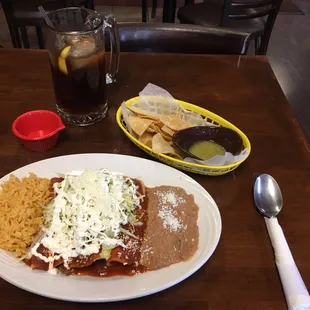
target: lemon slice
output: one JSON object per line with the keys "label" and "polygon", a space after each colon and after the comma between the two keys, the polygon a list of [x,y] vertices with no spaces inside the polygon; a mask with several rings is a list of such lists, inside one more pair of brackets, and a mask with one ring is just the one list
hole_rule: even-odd
{"label": "lemon slice", "polygon": [[62,50],[59,58],[58,59],[58,64],[60,71],[67,75],[68,75],[68,71],[66,63],[66,59],[70,51],[71,47],[71,45],[70,45],[68,46],[67,46]]}

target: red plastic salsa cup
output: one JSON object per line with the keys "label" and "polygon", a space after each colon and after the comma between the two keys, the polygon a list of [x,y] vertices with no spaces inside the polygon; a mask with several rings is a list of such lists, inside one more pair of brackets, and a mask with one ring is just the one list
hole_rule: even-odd
{"label": "red plastic salsa cup", "polygon": [[28,149],[32,151],[39,152],[44,152],[54,147],[57,142],[59,134],[59,131],[63,130],[65,127],[60,117],[56,113],[46,110],[36,110],[27,112],[21,115],[13,122],[12,126],[12,130],[15,136],[19,138],[23,145]]}

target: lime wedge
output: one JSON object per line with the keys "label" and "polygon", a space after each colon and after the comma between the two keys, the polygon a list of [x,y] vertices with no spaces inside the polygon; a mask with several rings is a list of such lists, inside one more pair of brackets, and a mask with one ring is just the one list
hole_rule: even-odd
{"label": "lime wedge", "polygon": [[58,64],[60,71],[67,75],[68,73],[68,71],[66,63],[66,59],[70,51],[71,47],[71,45],[70,45],[68,46],[67,46],[61,51],[60,56],[58,59]]}

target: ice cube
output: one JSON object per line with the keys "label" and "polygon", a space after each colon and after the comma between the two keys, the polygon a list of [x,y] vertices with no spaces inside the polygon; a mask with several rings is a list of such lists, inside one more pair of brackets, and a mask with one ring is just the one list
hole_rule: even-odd
{"label": "ice cube", "polygon": [[72,57],[77,58],[82,58],[90,56],[94,54],[96,49],[96,45],[94,39],[92,38],[86,38],[88,39],[83,39],[78,41],[72,45],[69,55]]}
{"label": "ice cube", "polygon": [[90,15],[86,17],[86,22],[85,20],[84,26],[88,27],[87,28],[87,30],[92,30],[96,28],[101,24],[102,20],[100,18],[92,16],[90,16]]}
{"label": "ice cube", "polygon": [[63,36],[57,33],[56,32],[54,44],[56,48],[56,49],[60,51],[61,50],[65,47],[65,43],[63,39]]}
{"label": "ice cube", "polygon": [[83,37],[79,35],[65,35],[63,41],[64,39],[65,44],[68,45],[73,45],[77,43],[82,40],[83,40]]}

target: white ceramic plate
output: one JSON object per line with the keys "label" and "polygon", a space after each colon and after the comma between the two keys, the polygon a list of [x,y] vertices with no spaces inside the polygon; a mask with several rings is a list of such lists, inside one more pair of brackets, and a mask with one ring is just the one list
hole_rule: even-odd
{"label": "white ceramic plate", "polygon": [[[152,271],[132,277],[95,278],[84,276],[66,276],[59,274],[53,276],[45,271],[33,270],[16,260],[10,253],[0,250],[0,276],[7,281],[16,286],[28,291],[44,296],[57,299],[82,302],[106,302],[130,299],[152,294],[168,288],[182,281],[194,273],[210,258],[218,243],[221,232],[221,217],[215,202],[206,190],[190,177],[183,173],[173,168],[156,162],[135,157],[111,154],[79,154],[48,159],[31,164],[11,172],[18,177],[27,176],[30,171],[41,177],[53,177],[59,172],[82,171],[87,168],[91,169],[106,168],[112,171],[121,172],[128,176],[140,179],[149,187],[161,185],[179,186],[185,189],[187,193],[193,194],[199,208],[198,221],[200,238],[198,250],[189,261],[176,264],[156,271]],[[0,184],[9,178],[8,174],[0,180]]]}

